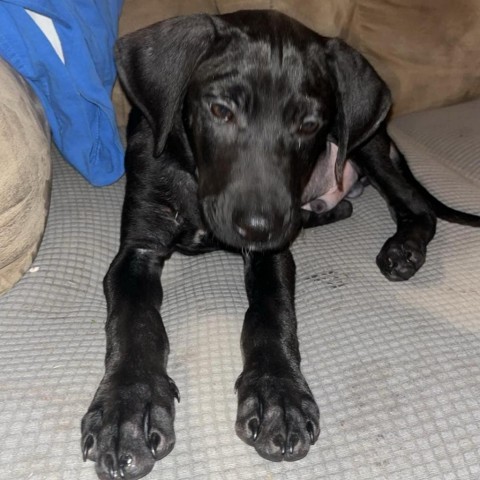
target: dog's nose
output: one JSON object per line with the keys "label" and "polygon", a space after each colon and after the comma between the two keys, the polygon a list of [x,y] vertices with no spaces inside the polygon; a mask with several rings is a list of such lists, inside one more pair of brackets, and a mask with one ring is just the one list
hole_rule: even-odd
{"label": "dog's nose", "polygon": [[268,216],[259,212],[255,213],[251,213],[236,211],[233,215],[233,225],[238,234],[245,240],[249,242],[265,242],[280,234],[284,223],[280,218]]}

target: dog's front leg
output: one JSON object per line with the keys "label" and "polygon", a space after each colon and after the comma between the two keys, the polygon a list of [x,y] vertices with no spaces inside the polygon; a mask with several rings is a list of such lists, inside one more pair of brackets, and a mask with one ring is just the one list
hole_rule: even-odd
{"label": "dog's front leg", "polygon": [[169,453],[174,446],[175,438],[173,426],[174,414],[174,398],[178,396],[178,391],[166,371],[169,344],[159,311],[162,299],[160,276],[164,258],[157,251],[123,246],[106,274],[104,285],[108,308],[108,317],[106,325],[107,345],[104,377],[87,412],[82,421],[82,445],[84,457],[95,461],[97,474],[102,479],[124,478],[136,479],[148,474],[155,462]]}
{"label": "dog's front leg", "polygon": [[275,461],[287,460],[294,461],[304,457],[319,435],[319,411],[309,387],[300,370],[300,359],[294,301],[295,266],[290,250],[278,253],[262,252],[245,254],[245,281],[249,304],[244,323],[241,342],[245,368],[236,383],[238,395],[238,410],[236,430],[241,439],[253,446],[262,457]]}

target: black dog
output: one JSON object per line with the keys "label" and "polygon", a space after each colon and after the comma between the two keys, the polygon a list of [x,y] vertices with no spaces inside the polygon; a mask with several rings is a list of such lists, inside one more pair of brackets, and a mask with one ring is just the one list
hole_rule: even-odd
{"label": "black dog", "polygon": [[176,250],[190,255],[222,247],[243,252],[248,306],[241,341],[245,365],[236,385],[238,396],[237,434],[267,460],[296,460],[304,457],[319,435],[319,409],[301,372],[294,306],[295,265],[288,247],[301,227],[316,226],[350,216],[352,207],[345,197],[360,177],[365,177],[384,195],[397,225],[397,233],[387,241],[376,260],[381,271],[389,280],[407,280],[424,264],[427,245],[434,235],[437,216],[452,221],[480,226],[478,217],[451,210],[433,198],[413,177],[386,132],[385,121],[391,103],[388,89],[363,57],[340,40],[324,38],[282,14],[267,11],[249,11],[220,16],[198,15],[167,20],[124,37],[117,44],[116,57],[121,79],[134,107],[130,118],[126,159],[127,183],[121,230],[121,247],[106,276],[104,285],[108,306],[106,372],[82,424],[82,448],[84,457],[95,461],[98,477],[135,479],[147,474],[174,447],[174,400],[179,392],[167,373],[168,341],[160,314],[162,295],[160,276],[164,262]]}

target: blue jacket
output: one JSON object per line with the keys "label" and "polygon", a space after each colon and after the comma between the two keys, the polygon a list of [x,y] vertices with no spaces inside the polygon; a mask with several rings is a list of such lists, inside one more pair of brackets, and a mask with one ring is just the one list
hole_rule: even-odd
{"label": "blue jacket", "polygon": [[[100,186],[115,182],[123,173],[123,150],[116,124],[111,95],[116,73],[112,52],[117,33],[118,20],[123,0],[0,0],[0,55],[12,65],[30,84],[43,104],[56,145],[66,159],[92,184]],[[61,42],[65,59],[64,65],[45,36],[24,9],[25,8],[46,16],[52,19]]]}

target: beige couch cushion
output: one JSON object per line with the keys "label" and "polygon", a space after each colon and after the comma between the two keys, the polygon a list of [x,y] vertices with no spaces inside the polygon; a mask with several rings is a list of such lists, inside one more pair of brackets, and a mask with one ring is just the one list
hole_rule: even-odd
{"label": "beige couch cushion", "polygon": [[4,61],[0,58],[0,236],[0,294],[10,288],[30,266],[37,252],[43,233],[49,206],[51,174],[50,143],[50,135],[42,108],[34,93],[23,79]]}
{"label": "beige couch cushion", "polygon": [[393,1],[375,0],[356,0],[347,34],[345,38],[349,43],[359,49],[371,62],[392,90],[396,114],[422,110],[428,108],[456,103],[480,96],[480,2],[476,0],[397,0]]}
{"label": "beige couch cushion", "polygon": [[[176,15],[200,12],[215,13],[226,13],[241,9],[277,9],[297,19],[325,36],[340,36],[366,56],[391,88],[394,101],[394,115],[460,102],[480,96],[480,2],[476,0],[397,0],[393,1],[377,0],[170,0],[145,0],[141,2],[126,0],[120,26],[120,35],[162,19]],[[115,100],[120,124],[124,125],[128,107],[117,86]]]}
{"label": "beige couch cushion", "polygon": [[394,114],[400,114],[455,103],[480,96],[480,2],[476,0],[397,0],[393,1],[377,0],[305,0],[301,2],[294,0],[218,0],[217,4],[221,13],[247,8],[274,8],[296,18],[311,28],[326,36],[340,36],[366,56],[392,90],[394,102]]}

